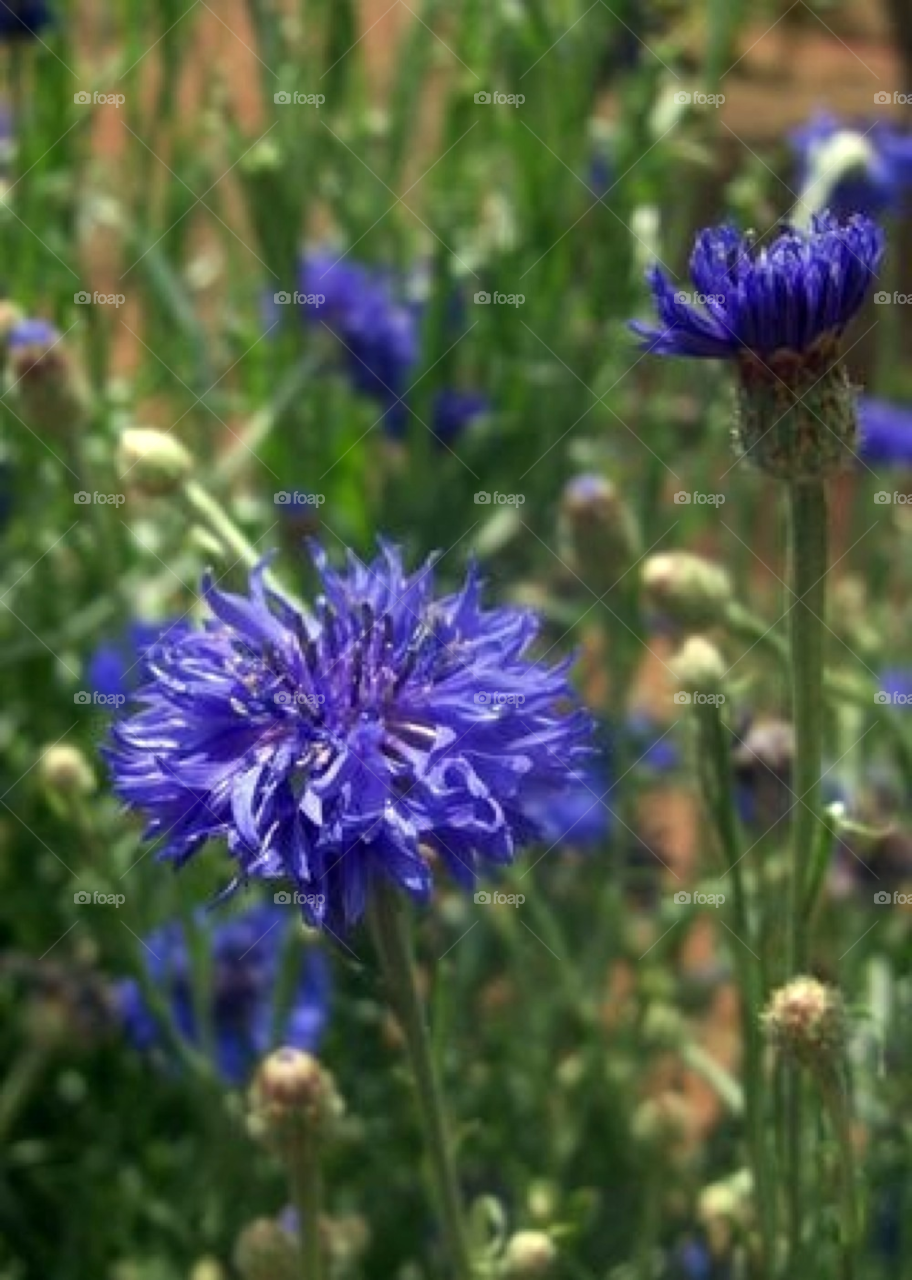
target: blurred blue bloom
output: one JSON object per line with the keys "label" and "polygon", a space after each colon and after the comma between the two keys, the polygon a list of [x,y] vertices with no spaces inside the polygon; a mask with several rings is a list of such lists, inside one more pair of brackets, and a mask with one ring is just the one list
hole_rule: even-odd
{"label": "blurred blue bloom", "polygon": [[[224,922],[214,924],[206,912],[199,915],[199,927],[208,940],[212,982],[205,1015],[210,1018],[217,1070],[229,1084],[243,1085],[257,1060],[274,1048],[286,1045],[310,1052],[316,1051],[327,1021],[330,986],[329,966],[323,951],[311,947],[302,959],[287,1009],[277,1007],[281,971],[290,928],[297,928],[296,914],[279,905],[264,904]],[[206,1035],[201,1036],[194,999],[190,945],[182,922],[170,922],[146,938],[143,953],[149,979],[161,992],[181,1037],[198,1049],[205,1043]],[[137,1050],[146,1051],[167,1044],[166,1036],[137,979],[123,979],[115,986],[115,1001],[125,1031]]]}
{"label": "blurred blue bloom", "polygon": [[659,733],[655,724],[647,715],[636,713],[628,717],[626,731],[631,743],[631,753],[639,768],[646,768],[658,773],[670,772],[679,767],[681,762],[679,749],[668,732]]}
{"label": "blurred blue bloom", "polygon": [[127,695],[140,684],[143,678],[143,660],[150,649],[166,635],[175,638],[177,634],[189,629],[189,623],[179,620],[152,622],[134,620],[119,637],[101,642],[92,655],[87,666],[87,679],[92,691],[106,696]]}
{"label": "blurred blue bloom", "polygon": [[782,227],[768,245],[758,246],[751,237],[728,225],[700,232],[690,262],[691,277],[699,294],[708,301],[693,306],[657,265],[648,273],[661,323],[658,327],[635,321],[630,326],[643,340],[643,348],[664,355],[765,361],[784,352],[807,357],[824,344],[835,343],[860,306],[879,266],[883,250],[883,235],[870,219],[857,215],[842,225],[830,214],[814,215],[810,232]]}
{"label": "blurred blue bloom", "polygon": [[15,36],[35,35],[52,21],[52,15],[49,6],[42,0],[0,0],[0,39]]}
{"label": "blurred blue bloom", "polygon": [[440,443],[451,446],[475,418],[490,409],[489,400],[480,393],[446,388],[437,392],[432,405],[432,428]]}
{"label": "blurred blue bloom", "polygon": [[570,659],[550,668],[525,656],[539,629],[534,615],[510,606],[483,611],[474,568],[460,592],[434,599],[431,561],[407,577],[397,548],[381,542],[382,554],[368,566],[349,553],[347,573],[334,571],[319,546],[313,550],[324,588],[312,617],[278,601],[264,588],[263,564],[251,573],[249,596],[225,594],[206,581],[202,590],[214,615],[203,629],[160,644],[149,664],[151,680],[136,694],[143,710],[115,725],[109,756],[117,793],[149,816],[148,838],[164,837],[162,856],[182,864],[210,838],[226,837],[241,877],[287,878],[303,896],[308,919],[342,929],[361,917],[374,879],[381,875],[424,902],[434,886],[428,850],[433,850],[463,885],[474,886],[479,859],[503,865],[540,830],[524,809],[531,795],[571,784],[579,762],[588,756],[589,718],[578,706],[566,676]]}
{"label": "blurred blue bloom", "polygon": [[903,198],[912,186],[912,134],[901,131],[884,119],[850,125],[827,112],[818,112],[805,124],[790,135],[790,141],[799,163],[798,184],[803,192],[810,190],[818,183],[828,208],[841,217],[857,213],[876,215],[901,206]]}
{"label": "blurred blue bloom", "polygon": [[610,783],[591,768],[576,771],[576,778],[566,787],[550,793],[546,791],[533,797],[526,805],[526,814],[540,828],[542,840],[549,845],[567,845],[582,848],[593,846],[605,841],[611,828],[613,816],[610,806],[612,802]]}
{"label": "blurred blue bloom", "polygon": [[52,323],[42,318],[27,318],[20,321],[13,326],[8,338],[8,344],[11,349],[32,347],[39,348],[44,348],[52,346],[60,339],[60,333]]}
{"label": "blurred blue bloom", "polygon": [[861,433],[859,456],[866,462],[874,465],[897,466],[912,466],[912,410],[877,398],[863,396],[859,400],[859,418]]}
{"label": "blurred blue bloom", "polygon": [[912,668],[890,668],[882,672],[879,681],[879,692],[889,695],[889,701],[899,706],[908,707],[912,706]]}
{"label": "blurred blue bloom", "polygon": [[691,1239],[682,1244],[677,1251],[677,1259],[682,1276],[689,1280],[711,1280],[713,1272],[713,1262],[710,1254],[706,1246],[703,1242]]}
{"label": "blurred blue bloom", "polygon": [[346,366],[354,387],[378,402],[384,410],[383,426],[394,435],[403,433],[407,420],[407,408],[403,400],[419,358],[419,313],[417,307],[400,300],[392,273],[349,261],[325,250],[306,255],[301,268],[301,289],[309,297],[322,297],[324,301],[304,305],[303,310],[308,321],[325,326],[344,347]]}

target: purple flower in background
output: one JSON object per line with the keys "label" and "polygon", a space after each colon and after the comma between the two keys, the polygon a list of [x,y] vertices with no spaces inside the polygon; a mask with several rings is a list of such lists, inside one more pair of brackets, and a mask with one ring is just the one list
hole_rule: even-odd
{"label": "purple flower in background", "polygon": [[349,553],[347,572],[336,572],[318,547],[313,554],[324,585],[312,617],[277,600],[264,587],[262,565],[251,574],[248,596],[223,593],[207,581],[203,591],[213,615],[202,630],[161,642],[148,664],[150,680],[136,694],[142,710],[115,725],[109,755],[116,792],[149,817],[148,838],[163,837],[162,856],[182,864],[210,838],[224,837],[238,865],[238,876],[288,880],[304,897],[304,914],[315,923],[343,929],[361,918],[375,878],[384,877],[422,902],[432,894],[434,854],[465,887],[473,887],[481,863],[505,864],[543,828],[526,812],[530,797],[570,786],[587,756],[590,725],[566,678],[570,659],[550,668],[526,656],[539,628],[534,615],[513,607],[483,609],[474,568],[460,592],[435,598],[431,562],[407,576],[397,548],[381,542],[381,554],[368,566]]}
{"label": "purple flower in background", "polygon": [[308,297],[323,300],[304,304],[304,312],[308,322],[325,326],[342,345],[346,368],[355,388],[375,400],[384,409],[383,427],[394,435],[403,434],[407,421],[407,407],[403,400],[419,359],[419,312],[417,306],[401,299],[401,289],[392,273],[340,258],[329,250],[306,255],[301,268],[301,289]]}
{"label": "purple flower in background", "polygon": [[476,417],[488,411],[490,407],[489,401],[482,393],[445,388],[436,393],[432,406],[432,430],[442,445],[451,446]]}
{"label": "purple flower in background", "polygon": [[93,691],[104,696],[126,696],[141,683],[143,676],[143,662],[150,650],[167,635],[173,637],[189,629],[190,624],[182,620],[151,622],[134,620],[119,637],[101,642],[92,655],[87,666],[87,680]]}
{"label": "purple flower in background", "polygon": [[34,36],[52,21],[52,15],[49,6],[42,0],[0,0],[0,38],[7,38],[17,36]]}
{"label": "purple flower in background", "polygon": [[804,200],[814,205],[818,199],[840,217],[858,213],[874,215],[899,208],[912,185],[912,136],[883,119],[849,124],[826,112],[818,112],[804,125],[792,132],[790,142],[798,161],[798,186]]}
{"label": "purple flower in background", "polygon": [[[278,1001],[283,964],[291,930],[297,928],[297,916],[284,907],[266,903],[225,922],[214,923],[208,914],[200,913],[196,922],[207,941],[212,982],[204,1001],[218,1072],[231,1085],[243,1085],[257,1060],[276,1047],[286,1045],[314,1053],[327,1022],[330,987],[329,966],[323,951],[311,947],[298,963],[287,1007]],[[142,953],[149,978],[164,999],[179,1034],[198,1050],[207,1044],[207,1028],[200,1029],[194,993],[191,950],[184,924],[172,921],[146,938]],[[145,1052],[167,1044],[166,1036],[137,979],[123,979],[115,987],[115,1002],[126,1034],[137,1049]]]}
{"label": "purple flower in background", "polygon": [[729,225],[700,231],[690,262],[690,274],[698,293],[708,300],[702,305],[693,305],[657,265],[648,273],[661,325],[632,322],[631,328],[643,339],[644,348],[657,354],[748,361],[762,366],[773,357],[808,357],[816,348],[835,343],[860,307],[882,259],[883,235],[871,220],[858,214],[843,224],[827,213],[814,216],[808,233],[784,226],[767,244],[761,245]]}
{"label": "purple flower in background", "polygon": [[874,465],[897,466],[912,466],[912,410],[877,398],[863,396],[859,400],[859,418],[861,433],[859,455],[863,461]]}

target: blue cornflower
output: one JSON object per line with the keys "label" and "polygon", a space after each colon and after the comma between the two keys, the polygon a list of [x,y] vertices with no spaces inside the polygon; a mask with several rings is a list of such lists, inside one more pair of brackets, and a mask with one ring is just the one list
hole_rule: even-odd
{"label": "blue cornflower", "polygon": [[912,186],[912,135],[902,131],[886,120],[849,124],[826,112],[819,112],[789,137],[799,163],[798,179],[802,202],[813,207],[827,206],[840,217],[862,212],[872,216],[900,208],[905,196]]}
{"label": "blue cornflower", "polygon": [[861,435],[859,455],[866,463],[889,466],[912,466],[912,409],[903,407],[871,397],[860,397],[858,406]]}
{"label": "blue cornflower", "polygon": [[[283,906],[268,904],[253,908],[232,919],[214,925],[206,913],[197,918],[208,945],[211,982],[203,1015],[210,1020],[216,1068],[227,1083],[243,1085],[257,1060],[281,1044],[312,1052],[317,1048],[327,1020],[330,980],[326,957],[320,949],[310,948],[300,964],[286,1008],[277,1001],[290,927],[296,927],[296,916]],[[143,953],[149,979],[159,989],[180,1035],[193,1047],[200,1049],[207,1041],[206,1031],[201,1036],[193,985],[191,950],[184,924],[172,921],[146,938]],[[115,987],[115,1002],[125,1031],[136,1048],[144,1052],[165,1043],[162,1028],[135,978],[121,980]]]}
{"label": "blue cornflower", "polygon": [[0,38],[8,38],[14,36],[33,36],[50,23],[52,16],[49,6],[42,0],[0,0]]}
{"label": "blue cornflower", "polygon": [[377,401],[384,410],[383,423],[385,429],[395,435],[403,434],[407,418],[407,408],[403,400],[419,358],[419,313],[416,306],[401,300],[395,279],[390,273],[342,259],[327,250],[306,255],[301,268],[301,288],[308,297],[323,298],[323,302],[305,303],[303,310],[308,320],[325,326],[342,343],[346,367],[355,388]]}
{"label": "blue cornflower", "polygon": [[168,633],[174,636],[188,629],[189,624],[181,620],[154,622],[134,620],[119,637],[104,641],[94,650],[87,667],[87,680],[93,691],[104,696],[126,696],[141,683],[143,676],[143,661],[147,652]]}
{"label": "blue cornflower", "polygon": [[437,392],[432,405],[432,428],[440,443],[451,446],[475,418],[484,413],[490,408],[489,401],[482,393],[445,388]]}
{"label": "blue cornflower", "polygon": [[540,832],[524,808],[529,796],[571,784],[579,761],[587,756],[588,717],[577,707],[567,677],[569,658],[554,668],[532,663],[525,654],[539,629],[535,616],[513,607],[481,609],[479,580],[473,568],[461,592],[434,599],[431,561],[407,576],[397,548],[381,542],[382,554],[367,566],[350,553],[347,574],[333,570],[319,546],[313,553],[324,586],[313,617],[279,602],[263,586],[264,565],[251,572],[249,596],[222,593],[207,580],[203,592],[214,616],[203,630],[161,644],[148,659],[151,679],[136,695],[143,710],[115,726],[110,760],[117,792],[150,818],[147,836],[164,838],[162,856],[183,864],[207,839],[224,836],[239,865],[238,877],[285,878],[311,900],[303,906],[310,921],[344,928],[361,917],[375,877],[385,877],[423,902],[431,895],[435,856],[466,886],[473,886],[480,862],[510,863],[520,845]]}
{"label": "blue cornflower", "polygon": [[657,265],[649,276],[662,326],[632,322],[646,349],[658,354],[731,360],[739,367],[736,437],[740,450],[770,474],[788,480],[808,480],[831,474],[851,463],[857,439],[857,412],[847,373],[840,358],[842,332],[861,306],[880,265],[883,252],[883,234],[869,218],[856,214],[842,224],[830,212],[812,216],[810,230],[781,227],[769,244],[761,246],[729,225],[702,231],[697,238],[690,265],[691,276],[700,296],[696,305],[678,291]]}

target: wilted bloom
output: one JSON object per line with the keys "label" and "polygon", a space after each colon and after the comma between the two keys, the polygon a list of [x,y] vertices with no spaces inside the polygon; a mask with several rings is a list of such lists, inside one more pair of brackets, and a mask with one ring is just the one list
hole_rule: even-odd
{"label": "wilted bloom", "polygon": [[859,450],[859,457],[868,464],[901,467],[912,466],[912,409],[871,397],[864,396],[859,399],[858,406],[861,436]]}
{"label": "wilted bloom", "polygon": [[875,216],[889,209],[897,209],[912,186],[912,135],[899,129],[887,120],[849,124],[826,112],[819,112],[789,136],[799,163],[798,188],[801,192],[800,202],[811,209],[829,208],[840,216],[862,213]]}
{"label": "wilted bloom", "polygon": [[94,651],[87,666],[87,681],[93,691],[107,697],[126,696],[142,682],[143,676],[143,659],[152,647],[166,636],[174,638],[189,629],[189,623],[179,619],[154,622],[133,620],[119,637],[103,641]]}
{"label": "wilted bloom", "polygon": [[377,401],[384,408],[383,427],[393,435],[403,434],[407,419],[407,408],[403,400],[419,357],[419,321],[417,307],[401,298],[401,288],[391,273],[343,258],[332,252],[324,250],[306,255],[301,268],[301,288],[307,297],[324,300],[305,303],[303,310],[309,322],[323,326],[337,338],[343,349],[345,364],[354,387]]}
{"label": "wilted bloom", "polygon": [[52,18],[51,10],[45,0],[3,0],[0,4],[0,38],[7,38],[19,36],[34,36],[50,23]]}
{"label": "wilted bloom", "polygon": [[845,1051],[847,1031],[844,1003],[839,991],[811,976],[798,976],[774,992],[763,1015],[764,1025],[771,1042],[783,1052],[793,1056],[812,1069],[827,1070],[833,1067]]}
{"label": "wilted bloom", "polygon": [[[312,947],[301,962],[288,1008],[277,1008],[279,981],[290,931],[298,927],[296,914],[283,906],[268,904],[253,908],[234,918],[214,925],[210,917],[201,913],[197,922],[208,946],[212,985],[206,994],[205,1015],[210,1021],[217,1068],[224,1079],[235,1086],[246,1081],[256,1061],[279,1043],[310,1051],[317,1047],[327,1019],[330,974],[324,953]],[[201,1031],[194,999],[192,948],[183,924],[172,921],[146,938],[142,955],[151,982],[157,987],[168,1006],[177,1029],[188,1043],[200,1049],[207,1043],[206,1028]],[[163,1031],[138,982],[131,978],[118,983],[117,996],[123,1026],[136,1048],[144,1051],[165,1043]]]}
{"label": "wilted bloom", "polygon": [[265,589],[262,564],[251,574],[248,596],[221,593],[207,580],[203,591],[213,615],[202,630],[159,644],[149,661],[151,679],[136,695],[143,709],[115,726],[110,760],[117,792],[150,817],[147,835],[164,839],[162,855],[182,864],[211,837],[226,837],[241,880],[251,876],[292,881],[309,920],[343,928],[362,916],[373,879],[381,875],[423,902],[431,896],[433,854],[467,887],[483,862],[510,863],[521,845],[541,831],[525,810],[530,796],[571,785],[579,761],[587,756],[588,717],[577,707],[567,677],[569,659],[551,668],[526,656],[539,628],[533,615],[512,607],[482,609],[478,576],[472,568],[462,591],[434,599],[431,561],[407,577],[397,548],[382,542],[382,554],[367,566],[350,553],[347,573],[334,571],[319,547],[313,552],[324,586],[313,617],[280,602]]}
{"label": "wilted bloom", "polygon": [[732,360],[738,367],[738,445],[761,468],[782,479],[807,479],[831,473],[847,464],[855,450],[858,418],[848,376],[840,357],[842,332],[862,304],[879,267],[883,251],[883,235],[869,218],[857,214],[841,224],[832,214],[813,216],[808,232],[783,226],[766,246],[728,225],[700,232],[690,263],[692,281],[704,301],[692,304],[656,266],[649,275],[662,326],[633,322],[632,328],[644,339],[644,348],[658,354]]}

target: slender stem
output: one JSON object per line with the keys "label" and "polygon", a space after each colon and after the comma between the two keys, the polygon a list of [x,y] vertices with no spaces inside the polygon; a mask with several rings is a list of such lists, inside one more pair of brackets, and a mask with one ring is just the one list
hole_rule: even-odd
{"label": "slender stem", "polygon": [[323,1280],[323,1266],[320,1229],[323,1202],[321,1169],[319,1148],[312,1135],[302,1133],[296,1135],[290,1150],[288,1160],[289,1177],[294,1204],[298,1215],[301,1273],[302,1280]]}
{"label": "slender stem", "polygon": [[[792,844],[789,879],[786,959],[788,980],[806,971],[808,959],[808,930],[804,907],[806,870],[816,846],[821,818],[820,793],[824,700],[823,684],[825,584],[827,569],[827,513],[824,483],[820,481],[792,482],[789,488],[791,581],[795,599],[790,610],[792,703],[795,738],[795,756],[793,776]],[[795,1067],[788,1074],[786,1107],[790,1265],[795,1275],[800,1270],[807,1205],[805,1199],[805,1130],[804,1083]]]}
{"label": "slender stem", "polygon": [[822,1082],[822,1092],[836,1135],[840,1164],[842,1254],[841,1265],[841,1280],[855,1280],[858,1250],[861,1238],[861,1213],[859,1203],[856,1162],[851,1130],[851,1108],[848,1082],[843,1071],[833,1073],[833,1078]]}
{"label": "slender stem", "polygon": [[375,943],[394,1006],[402,1026],[414,1074],[419,1106],[453,1273],[458,1280],[472,1280],[472,1269],[464,1221],[464,1213],[441,1088],[431,1051],[430,1038],[422,1002],[417,988],[408,921],[395,888],[379,882],[375,887],[369,915]]}

